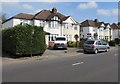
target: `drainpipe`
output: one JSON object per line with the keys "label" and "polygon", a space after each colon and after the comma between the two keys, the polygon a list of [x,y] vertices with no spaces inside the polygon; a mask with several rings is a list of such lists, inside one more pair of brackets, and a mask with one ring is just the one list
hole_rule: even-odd
{"label": "drainpipe", "polygon": [[63,25],[61,21],[61,23],[60,34],[61,37],[63,33],[63,30],[62,25]]}

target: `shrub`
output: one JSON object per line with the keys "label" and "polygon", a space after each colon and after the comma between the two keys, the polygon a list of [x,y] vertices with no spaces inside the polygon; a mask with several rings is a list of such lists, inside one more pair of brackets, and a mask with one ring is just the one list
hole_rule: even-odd
{"label": "shrub", "polygon": [[[2,31],[2,45],[3,51],[18,55],[32,55],[44,53],[45,49],[45,32],[44,32],[42,27],[34,26],[26,24],[24,25],[18,25],[14,27],[10,28],[8,28]],[[32,34],[32,33],[34,29],[34,34]]]}
{"label": "shrub", "polygon": [[100,39],[106,42],[106,43],[110,43],[109,42],[108,40]]}
{"label": "shrub", "polygon": [[120,44],[120,39],[119,38],[115,38],[115,42],[116,44]]}
{"label": "shrub", "polygon": [[79,42],[77,42],[77,46],[76,45],[76,41],[68,41],[67,43],[68,47],[75,47],[79,47]]}
{"label": "shrub", "polygon": [[76,43],[75,41],[68,41],[68,44],[67,42],[68,47],[75,47]]}
{"label": "shrub", "polygon": [[115,41],[110,41],[109,44],[111,46],[115,46]]}

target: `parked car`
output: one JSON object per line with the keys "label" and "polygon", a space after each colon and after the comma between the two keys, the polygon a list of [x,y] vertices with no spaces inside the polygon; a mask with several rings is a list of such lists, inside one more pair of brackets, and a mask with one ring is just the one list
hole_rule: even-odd
{"label": "parked car", "polygon": [[66,49],[67,51],[67,41],[65,37],[63,36],[57,36],[54,41],[50,41],[49,43],[49,47],[52,47],[54,49]]}
{"label": "parked car", "polygon": [[105,41],[101,40],[89,40],[85,41],[85,43],[83,45],[84,54],[85,53],[90,52],[94,52],[96,54],[101,51],[103,51],[108,52],[110,48],[109,43],[108,45]]}

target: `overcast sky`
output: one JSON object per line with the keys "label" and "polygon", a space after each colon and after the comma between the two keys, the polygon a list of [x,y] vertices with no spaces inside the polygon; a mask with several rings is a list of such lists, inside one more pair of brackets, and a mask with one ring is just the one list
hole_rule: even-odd
{"label": "overcast sky", "polygon": [[83,21],[87,19],[96,19],[96,18],[100,20],[98,21],[102,21],[111,23],[118,22],[118,2],[97,2],[93,1],[87,2],[21,2],[17,1],[19,2],[6,2],[2,3],[2,10],[1,12],[5,13],[7,18],[9,18],[17,14],[22,13],[34,14],[44,9],[49,10],[50,10],[54,7],[58,9],[58,13],[59,12],[67,16],[68,15],[72,16],[75,20],[79,22]]}

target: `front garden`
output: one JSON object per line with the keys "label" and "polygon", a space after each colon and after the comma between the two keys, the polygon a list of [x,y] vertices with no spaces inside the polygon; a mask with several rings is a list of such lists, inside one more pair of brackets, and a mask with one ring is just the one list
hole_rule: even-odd
{"label": "front garden", "polygon": [[18,25],[14,27],[4,29],[3,31],[2,29],[2,52],[5,53],[13,54],[13,55],[18,57],[25,56],[30,56],[39,55],[43,54],[46,48],[45,39],[45,32],[43,31],[43,27],[34,26],[32,25],[25,24],[23,25]]}

